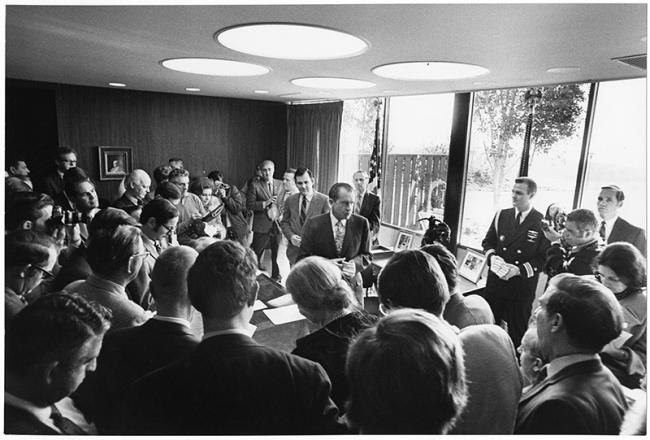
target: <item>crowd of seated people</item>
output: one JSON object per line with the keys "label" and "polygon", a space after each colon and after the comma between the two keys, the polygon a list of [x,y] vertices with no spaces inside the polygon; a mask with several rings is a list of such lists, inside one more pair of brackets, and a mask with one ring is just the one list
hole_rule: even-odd
{"label": "crowd of seated people", "polygon": [[[364,308],[362,273],[370,259],[371,224],[359,213],[364,199],[348,184],[336,183],[326,196],[313,190],[314,174],[306,168],[288,169],[285,178],[295,180],[297,187],[273,180],[273,163],[265,160],[245,190],[224,182],[220,171],[192,178],[178,157],[153,170],[154,191],[148,173],[140,168],[126,174],[121,195],[111,204],[99,198],[92,178],[79,166],[73,149],[61,148],[52,173],[32,184],[25,161],[12,161],[6,201],[5,234],[5,434],[198,435],[415,434],[590,434],[645,433],[645,397],[639,397],[646,381],[646,260],[636,245],[602,240],[612,233],[607,207],[616,201],[616,189],[604,189],[600,228],[594,213],[580,209],[569,213],[563,226],[549,229],[546,266],[550,279],[518,347],[498,323],[485,298],[460,293],[456,257],[444,244],[436,243],[395,253],[380,272],[376,284],[379,308],[371,313]],[[252,321],[260,291],[259,256],[282,241],[283,200],[291,200],[291,223],[305,235],[291,234],[294,243],[311,242],[310,251],[293,262],[285,285],[290,297],[308,323],[308,331],[296,335],[291,353],[257,343]],[[322,212],[316,202],[326,197],[331,211]]]}

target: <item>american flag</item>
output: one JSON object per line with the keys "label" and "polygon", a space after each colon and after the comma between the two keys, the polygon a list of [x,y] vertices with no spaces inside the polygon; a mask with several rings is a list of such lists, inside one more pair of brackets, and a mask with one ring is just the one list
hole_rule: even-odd
{"label": "american flag", "polygon": [[375,177],[377,177],[377,183],[376,188],[379,189],[381,184],[381,142],[380,119],[382,105],[379,99],[376,104],[377,114],[376,118],[374,147],[369,162],[369,183],[372,183]]}

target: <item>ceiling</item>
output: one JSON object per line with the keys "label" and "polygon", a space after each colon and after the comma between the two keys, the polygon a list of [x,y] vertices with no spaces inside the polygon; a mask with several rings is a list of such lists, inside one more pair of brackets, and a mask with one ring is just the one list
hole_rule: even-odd
{"label": "ceiling", "polygon": [[[477,90],[521,86],[629,78],[645,76],[645,71],[616,62],[612,58],[646,53],[647,6],[643,4],[363,4],[353,5],[79,6],[6,6],[6,76],[10,78],[102,87],[111,82],[126,83],[128,89],[189,94],[185,87],[198,87],[200,95],[281,101],[319,100]],[[265,58],[239,53],[220,45],[213,37],[216,31],[235,25],[260,22],[284,22],[319,25],[353,34],[370,42],[369,50],[358,56],[337,60],[315,61],[296,61]],[[381,78],[370,72],[374,66],[401,61],[453,61],[482,65],[491,71],[480,78],[446,81],[400,81]],[[272,69],[268,75],[243,78],[216,77],[177,72],[162,67],[159,61],[176,57],[212,57],[262,64]],[[289,83],[291,79],[311,76],[333,76],[373,81],[377,87],[362,90],[322,91],[303,88]],[[547,73],[548,68],[578,65],[581,70],[567,73]],[[269,95],[254,94],[255,89],[269,90]]]}

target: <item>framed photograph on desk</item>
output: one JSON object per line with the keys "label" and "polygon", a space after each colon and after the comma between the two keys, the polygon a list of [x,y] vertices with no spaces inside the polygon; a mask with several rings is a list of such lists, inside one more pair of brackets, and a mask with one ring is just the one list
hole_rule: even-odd
{"label": "framed photograph on desk", "polygon": [[394,252],[399,252],[403,250],[410,249],[412,242],[413,238],[413,234],[409,234],[404,232],[400,232],[394,247]]}
{"label": "framed photograph on desk", "polygon": [[486,264],[486,256],[482,254],[469,249],[467,251],[458,269],[459,274],[471,282],[476,284],[479,280]]}

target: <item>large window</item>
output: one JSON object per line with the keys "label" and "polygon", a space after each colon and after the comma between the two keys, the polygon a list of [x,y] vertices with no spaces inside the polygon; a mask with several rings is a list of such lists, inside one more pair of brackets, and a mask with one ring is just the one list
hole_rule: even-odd
{"label": "large window", "polygon": [[[369,171],[369,162],[376,138],[376,120],[378,115],[382,120],[383,112],[383,101],[378,98],[344,100],[341,129],[339,159],[338,168],[338,181],[353,183],[353,175],[358,169]],[[376,185],[376,178],[370,185],[371,191]],[[323,193],[329,190],[321,188]]]}
{"label": "large window", "polygon": [[647,199],[646,186],[646,79],[606,82],[600,83],[595,109],[587,172],[581,205],[586,208],[596,210],[597,196],[602,186],[609,184],[619,185],[625,192],[626,199],[619,214],[635,225],[645,228]]}
{"label": "large window", "polygon": [[393,225],[410,229],[424,229],[427,224],[418,220],[435,215],[442,220],[444,212],[444,203],[446,187],[450,137],[454,98],[454,94],[439,94],[391,98],[388,115],[387,148],[382,183],[382,221]]}
{"label": "large window", "polygon": [[[467,181],[460,238],[460,243],[470,247],[479,248],[495,212],[499,209],[511,206],[511,189],[518,173],[528,112],[524,97],[527,89],[513,89],[482,91],[474,94],[474,101]],[[536,109],[532,128],[530,162],[528,175],[538,182],[538,191],[533,203],[538,210],[544,212],[550,203],[558,203],[568,210],[572,207],[585,122],[589,90],[589,84],[575,84],[541,88],[542,98]]]}

